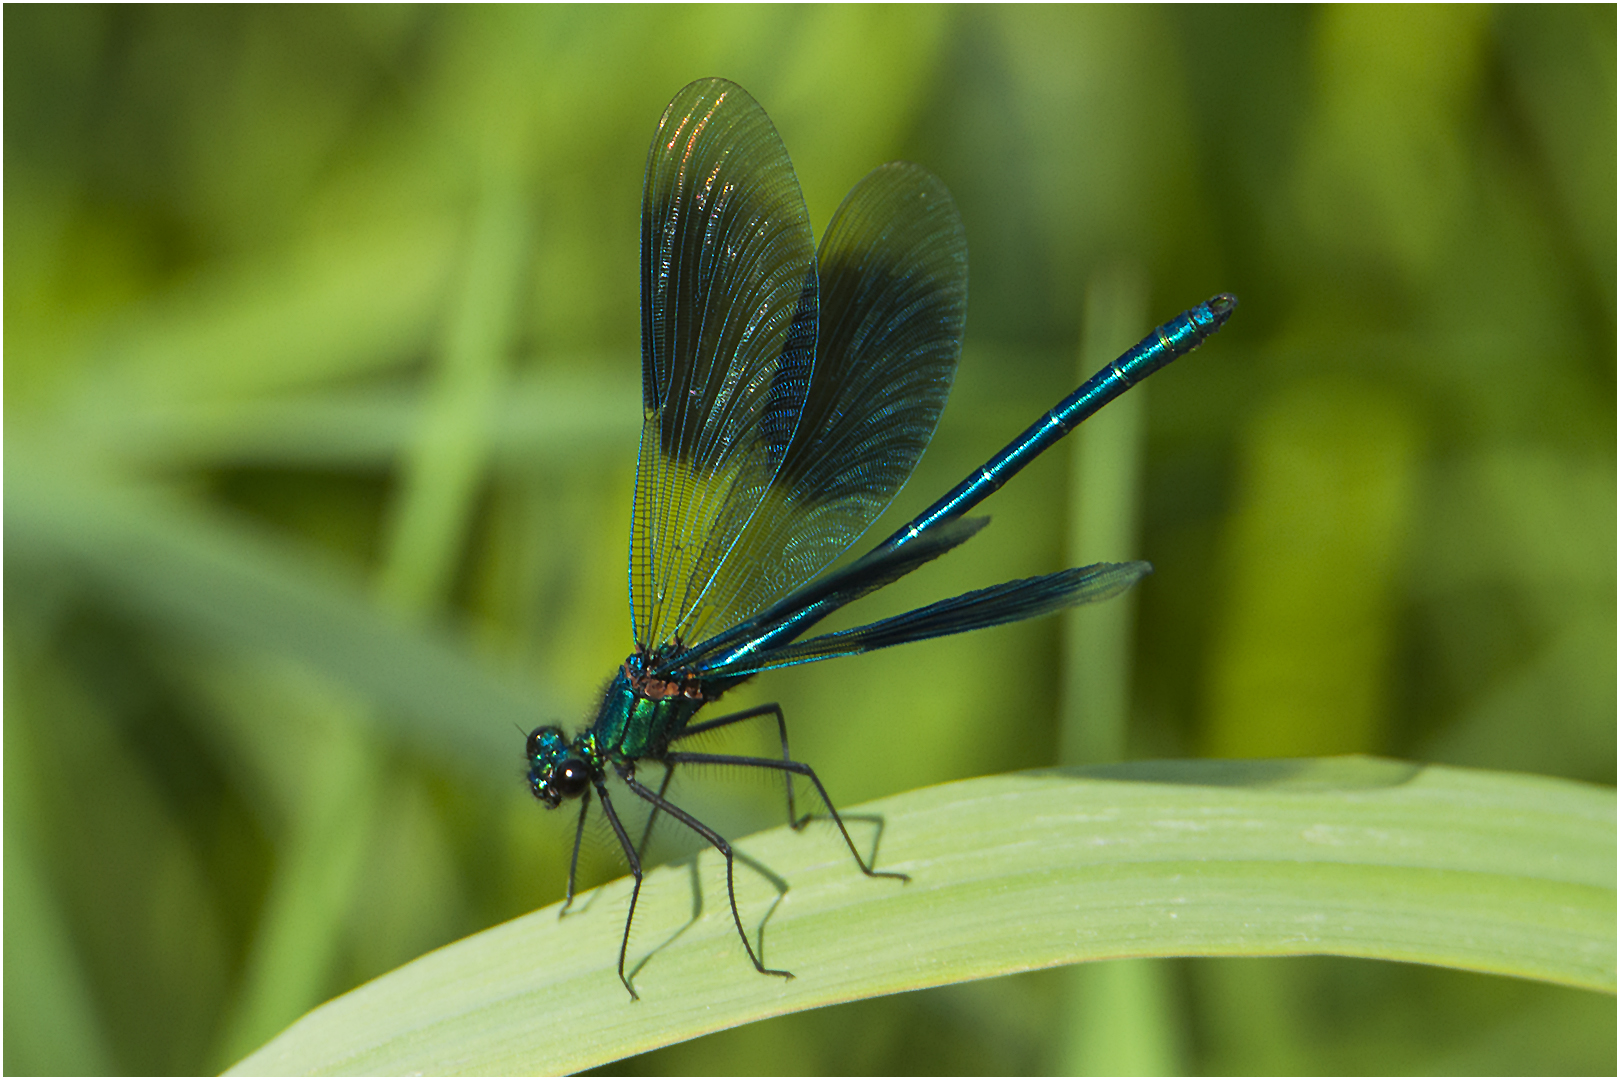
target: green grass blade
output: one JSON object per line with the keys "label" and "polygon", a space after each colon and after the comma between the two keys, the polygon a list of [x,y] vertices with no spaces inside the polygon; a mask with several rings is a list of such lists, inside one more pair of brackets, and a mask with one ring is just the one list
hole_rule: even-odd
{"label": "green grass blade", "polygon": [[[82,436],[107,456],[146,469],[170,470],[226,466],[306,467],[356,469],[392,467],[421,422],[424,395],[410,388],[371,387],[269,397],[196,401],[175,399],[132,407],[97,424]],[[490,404],[485,422],[492,455],[506,465],[613,455],[617,461],[638,436],[640,417],[623,402],[636,400],[640,383],[628,376],[561,375],[549,371],[514,375]],[[614,357],[616,369],[631,373],[638,361],[633,357]],[[596,361],[589,358],[561,361],[585,368]]]}
{"label": "green grass blade", "polygon": [[740,864],[736,883],[746,926],[763,940],[763,960],[798,974],[791,982],[755,974],[743,955],[726,909],[721,865],[713,853],[648,874],[629,955],[642,1001],[629,1002],[613,971],[629,891],[623,879],[582,898],[582,910],[560,921],[551,907],[435,951],[314,1011],[232,1070],[241,1073],[565,1073],[769,1016],[860,998],[1086,960],[1133,956],[1331,954],[1429,963],[1613,991],[1615,984],[1615,792],[1569,781],[1356,758],[1310,760],[1157,762],[996,776],[904,793],[849,813],[856,835],[869,843],[882,820],[878,866],[911,874],[910,884],[862,878],[827,826],[766,832],[738,843],[739,852],[791,886],[779,896],[768,878]]}
{"label": "green grass blade", "polygon": [[90,468],[52,459],[48,451],[24,437],[8,436],[5,448],[5,539],[14,567],[46,568],[97,589],[126,609],[197,642],[290,658],[383,706],[401,734],[475,774],[498,781],[503,769],[510,778],[521,733],[538,717],[557,714],[539,691],[514,684],[468,653],[448,632],[428,626],[413,626],[376,603],[356,577],[322,556],[244,523],[208,513],[182,499],[117,481]]}

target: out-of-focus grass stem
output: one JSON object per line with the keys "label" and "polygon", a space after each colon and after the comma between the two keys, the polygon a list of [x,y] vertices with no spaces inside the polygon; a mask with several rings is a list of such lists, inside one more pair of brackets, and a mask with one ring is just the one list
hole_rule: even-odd
{"label": "out-of-focus grass stem", "polygon": [[[1067,973],[1064,1035],[1054,1043],[1057,1073],[1074,1075],[1168,1075],[1183,1071],[1177,1016],[1169,997],[1168,969],[1162,960],[1128,959],[1074,966]],[[1060,721],[1060,762],[1068,766],[1114,762],[1126,758],[1135,602],[1134,591],[1110,603],[1080,607],[1067,612]],[[1080,427],[1071,450],[1070,523],[1066,563],[1078,565],[1135,558],[1138,554],[1139,491],[1147,387],[1138,386]],[[1119,266],[1097,273],[1088,286],[1077,380],[1089,377],[1141,336],[1150,319],[1141,275]]]}
{"label": "out-of-focus grass stem", "polygon": [[[379,599],[409,620],[428,618],[445,601],[460,562],[467,532],[490,457],[488,420],[501,389],[503,370],[515,334],[518,288],[528,242],[525,211],[512,176],[492,170],[473,214],[459,286],[447,314],[437,366],[430,376],[418,428],[402,454],[400,482],[377,579]],[[363,710],[347,710],[316,748],[306,799],[274,883],[223,1052],[226,1061],[236,1060],[321,1000],[343,943],[344,931],[385,784],[399,782],[384,775],[388,759]]]}

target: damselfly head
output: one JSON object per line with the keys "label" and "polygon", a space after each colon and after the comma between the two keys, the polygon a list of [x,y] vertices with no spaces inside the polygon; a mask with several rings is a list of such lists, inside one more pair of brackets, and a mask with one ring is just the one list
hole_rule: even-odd
{"label": "damselfly head", "polygon": [[563,801],[578,797],[588,789],[591,777],[591,768],[584,756],[570,744],[560,728],[550,725],[537,728],[527,737],[526,752],[530,763],[529,778],[532,794],[550,809],[556,809]]}

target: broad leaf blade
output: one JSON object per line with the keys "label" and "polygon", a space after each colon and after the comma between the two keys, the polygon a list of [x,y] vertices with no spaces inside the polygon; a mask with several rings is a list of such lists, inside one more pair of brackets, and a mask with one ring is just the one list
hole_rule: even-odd
{"label": "broad leaf blade", "polygon": [[749,966],[729,922],[719,861],[708,856],[649,873],[630,951],[641,1002],[629,1003],[613,972],[629,886],[622,879],[585,898],[585,910],[560,921],[551,907],[445,947],[316,1010],[232,1070],[241,1073],[566,1073],[768,1016],[855,999],[1071,962],[1129,956],[1331,954],[1422,962],[1612,990],[1615,984],[1615,804],[1613,791],[1547,778],[1349,758],[1320,760],[1155,762],[990,777],[905,793],[851,813],[856,821],[884,821],[878,866],[912,874],[911,884],[862,878],[827,829],[775,830],[740,842],[737,849],[790,884],[777,905],[768,879],[739,866],[738,898],[751,933],[763,926],[764,961],[796,971],[792,982],[760,976]]}

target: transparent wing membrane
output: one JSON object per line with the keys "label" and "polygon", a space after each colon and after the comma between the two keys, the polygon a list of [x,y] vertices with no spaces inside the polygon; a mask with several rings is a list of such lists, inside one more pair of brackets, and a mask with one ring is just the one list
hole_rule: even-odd
{"label": "transparent wing membrane", "polygon": [[905,484],[931,439],[955,376],[966,312],[967,248],[959,215],[944,184],[919,166],[894,162],[872,171],[850,192],[830,224],[819,251],[820,315],[815,366],[801,421],[775,479],[767,506],[748,531],[748,559],[781,569],[764,594],[740,594],[732,612],[742,618],[823,570],[866,530]]}
{"label": "transparent wing membrane", "polygon": [[872,171],[845,199],[815,257],[804,205],[786,153],[762,109],[739,88],[722,80],[704,80],[684,88],[666,111],[649,157],[643,207],[643,377],[645,410],[632,530],[631,601],[636,643],[644,649],[700,641],[739,623],[816,575],[858,538],[899,491],[931,438],[954,376],[965,315],[967,254],[960,218],[943,184],[919,167],[898,162]]}
{"label": "transparent wing membrane", "polygon": [[765,497],[797,424],[814,360],[816,281],[813,241],[804,202],[785,150],[764,111],[741,88],[723,80],[702,80],[682,89],[661,118],[648,160],[644,189],[641,248],[644,423],[639,454],[630,553],[631,608],[635,640],[644,649],[700,633],[711,605],[705,599],[739,537]]}

